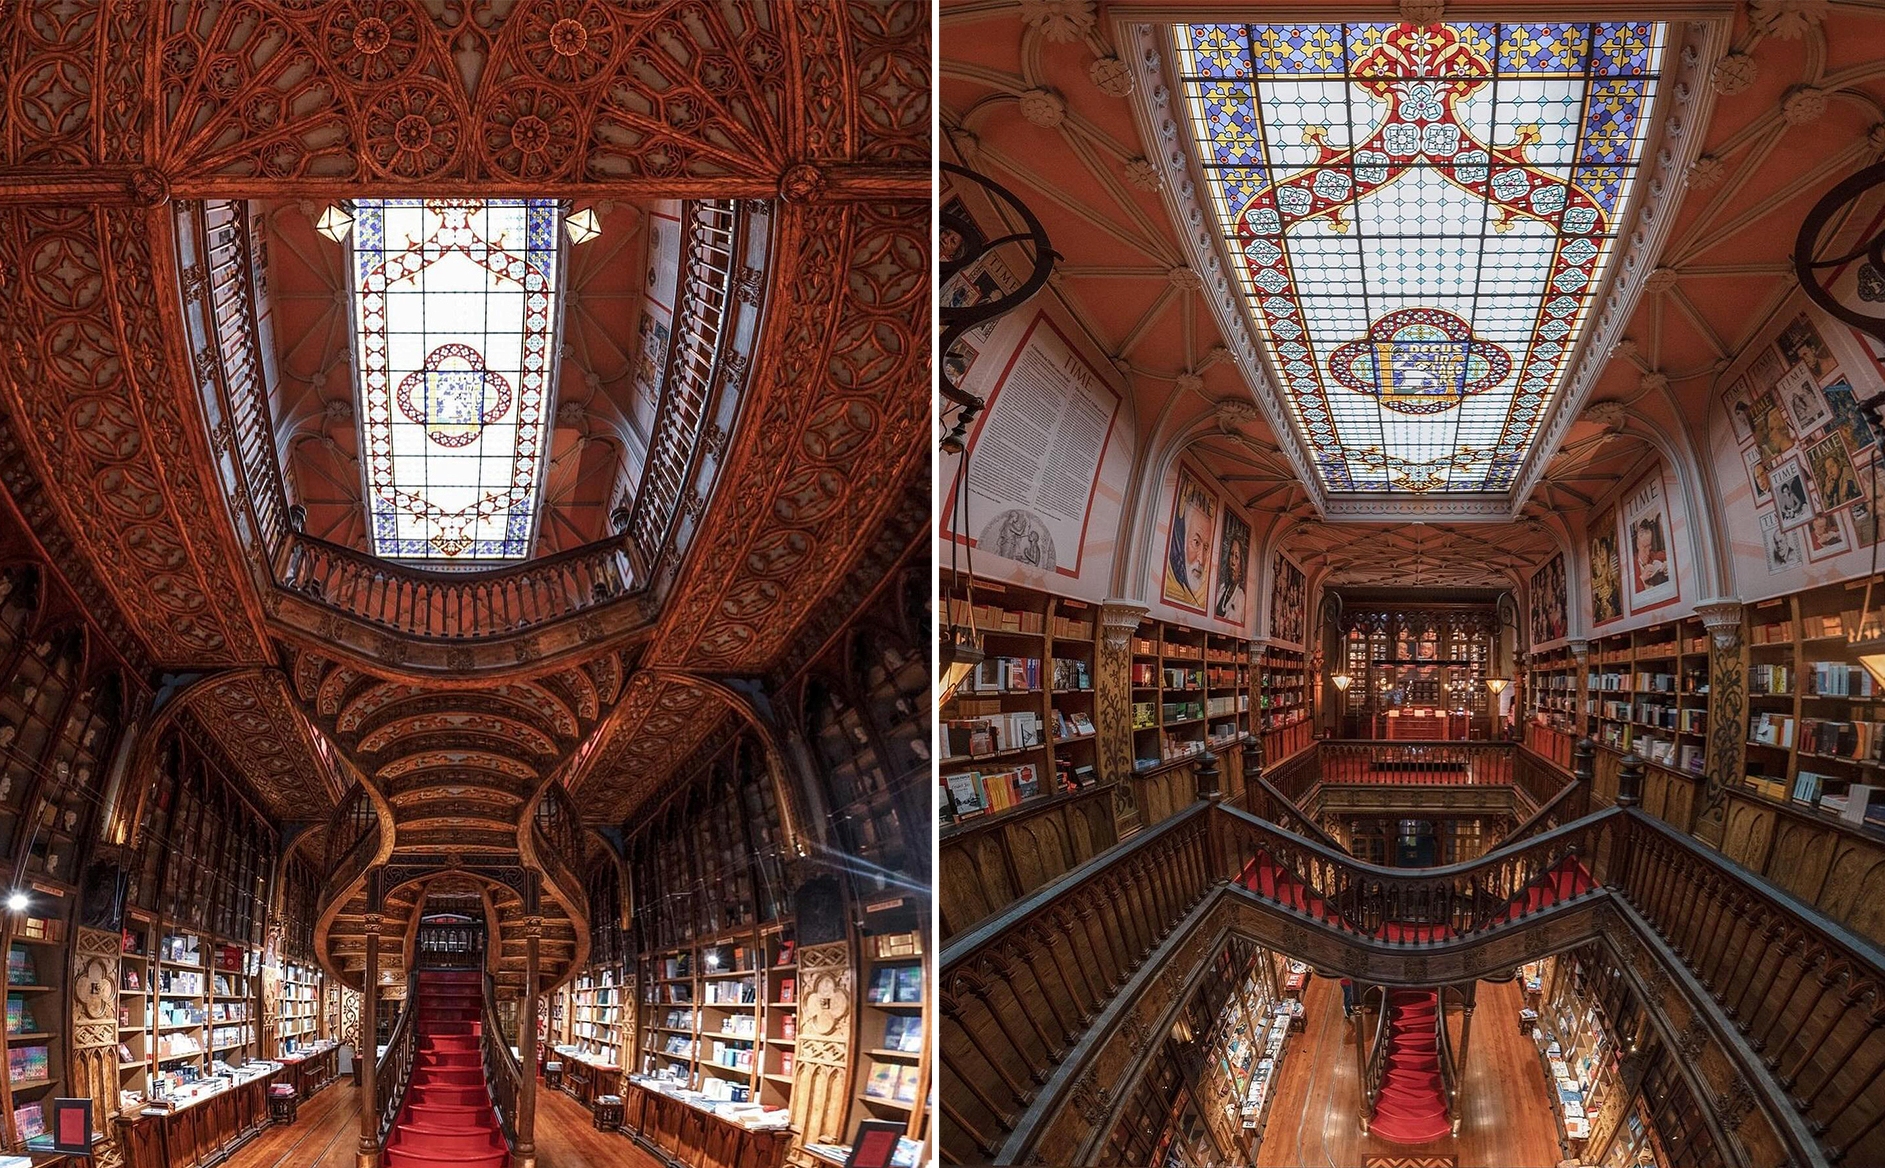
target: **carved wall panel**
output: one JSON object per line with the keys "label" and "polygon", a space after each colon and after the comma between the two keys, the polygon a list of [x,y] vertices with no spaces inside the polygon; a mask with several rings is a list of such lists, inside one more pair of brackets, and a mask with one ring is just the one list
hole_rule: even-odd
{"label": "carved wall panel", "polygon": [[1116,647],[1106,636],[1101,636],[1096,645],[1093,683],[1096,709],[1095,723],[1098,731],[1097,758],[1100,782],[1120,781],[1131,774],[1133,762],[1130,677],[1131,653],[1129,640],[1122,638]]}
{"label": "carved wall panel", "polygon": [[1707,779],[1695,816],[1693,833],[1704,842],[1722,848],[1727,824],[1726,794],[1731,788],[1739,784],[1744,773],[1747,710],[1746,683],[1748,651],[1741,636],[1724,648],[1719,638],[1710,637],[1710,698],[1708,706],[1709,733],[1705,762]]}
{"label": "carved wall panel", "polygon": [[[851,1074],[850,1060],[856,986],[854,980],[851,947],[847,941],[800,948],[798,957],[799,1025],[790,1113],[792,1126],[800,1133],[799,1143],[840,1141],[850,1094]],[[809,1158],[800,1158],[800,1163],[813,1164]]]}
{"label": "carved wall panel", "polygon": [[71,1013],[72,1094],[93,1099],[93,1130],[97,1133],[112,1133],[111,1117],[118,1113],[119,1063],[117,1030],[121,937],[115,932],[79,927],[74,932]]}

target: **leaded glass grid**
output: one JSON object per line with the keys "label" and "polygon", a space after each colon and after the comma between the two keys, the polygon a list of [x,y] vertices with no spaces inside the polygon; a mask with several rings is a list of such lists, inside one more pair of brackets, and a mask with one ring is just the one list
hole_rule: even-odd
{"label": "leaded glass grid", "polygon": [[1253,321],[1317,473],[1329,491],[1502,491],[1510,488],[1566,371],[1605,275],[1640,162],[1664,44],[1664,26],[1652,22],[1429,24],[1184,24],[1173,29],[1182,98],[1208,197]]}
{"label": "leaded glass grid", "polygon": [[530,554],[541,486],[557,312],[558,208],[554,199],[381,199],[356,201],[352,244],[357,373],[371,550],[381,557],[437,563],[521,559]]}

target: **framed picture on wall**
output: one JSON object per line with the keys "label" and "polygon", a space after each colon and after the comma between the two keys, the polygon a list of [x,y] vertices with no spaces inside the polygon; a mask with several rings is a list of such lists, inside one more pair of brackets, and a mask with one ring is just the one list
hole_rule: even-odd
{"label": "framed picture on wall", "polygon": [[1846,533],[1841,513],[1828,511],[1817,514],[1808,523],[1806,529],[1807,559],[1812,562],[1831,558],[1851,549],[1852,544]]}
{"label": "framed picture on wall", "polygon": [[1785,532],[1801,529],[1812,517],[1815,512],[1812,492],[1807,475],[1796,459],[1788,458],[1770,468],[1770,481],[1772,485],[1779,528]]}
{"label": "framed picture on wall", "polygon": [[1563,553],[1558,553],[1533,574],[1530,601],[1531,638],[1533,646],[1563,639],[1568,633],[1568,606]]}
{"label": "framed picture on wall", "polygon": [[1163,573],[1162,597],[1168,604],[1202,613],[1206,611],[1212,545],[1218,500],[1182,465],[1178,471],[1171,524]]}
{"label": "framed picture on wall", "polygon": [[1770,573],[1779,573],[1799,566],[1805,562],[1803,546],[1799,532],[1781,528],[1778,512],[1766,511],[1758,515],[1763,539],[1765,562]]}
{"label": "framed picture on wall", "polygon": [[1626,494],[1623,512],[1624,540],[1624,575],[1627,585],[1630,610],[1634,613],[1669,603],[1679,598],[1679,586],[1674,558],[1672,533],[1660,467]]}
{"label": "framed picture on wall", "polygon": [[1806,449],[1805,460],[1816,490],[1820,509],[1824,511],[1836,510],[1865,497],[1842,436],[1836,430]]}
{"label": "framed picture on wall", "polygon": [[1241,626],[1246,622],[1247,608],[1251,529],[1248,523],[1226,505],[1223,510],[1219,534],[1211,611],[1213,617]]}
{"label": "framed picture on wall", "polygon": [[1602,625],[1623,616],[1623,592],[1622,571],[1617,538],[1616,514],[1614,508],[1606,507],[1592,523],[1588,535],[1591,610],[1593,625]]}
{"label": "framed picture on wall", "polygon": [[1759,447],[1750,447],[1743,452],[1754,503],[1758,506],[1768,504],[1772,499],[1772,486],[1768,465]]}

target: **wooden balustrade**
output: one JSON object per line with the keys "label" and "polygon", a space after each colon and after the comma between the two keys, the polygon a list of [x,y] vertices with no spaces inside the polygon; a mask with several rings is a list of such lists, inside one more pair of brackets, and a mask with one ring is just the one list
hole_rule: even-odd
{"label": "wooden balustrade", "polygon": [[610,603],[629,594],[636,587],[629,559],[617,540],[604,540],[512,566],[475,572],[420,572],[295,531],[284,544],[278,579],[281,586],[355,618],[402,635],[452,640],[494,636],[522,631]]}
{"label": "wooden balustrade", "polygon": [[942,829],[938,852],[938,885],[940,892],[942,936],[945,942],[1115,845],[1118,838],[1112,784],[1031,800],[1007,811],[973,819]]}
{"label": "wooden balustrade", "polygon": [[[382,1148],[389,1136],[404,1100],[416,1057],[417,1045],[416,1017],[419,1004],[416,973],[409,973],[406,996],[400,1007],[400,1014],[389,1037],[385,1053],[379,1056],[374,1066],[373,1085],[375,1114],[378,1118],[378,1137]],[[363,1057],[371,1057],[370,1052],[363,1052]]]}
{"label": "wooden balustrade", "polygon": [[1504,785],[1512,782],[1514,746],[1500,742],[1384,740],[1331,740],[1318,744],[1316,770],[1323,784],[1453,784]]}
{"label": "wooden balustrade", "polygon": [[206,355],[214,355],[209,368],[197,372],[216,381],[223,426],[240,473],[243,499],[235,500],[239,512],[244,499],[254,520],[256,540],[263,549],[276,547],[288,529],[286,500],[268,408],[264,362],[272,359],[258,292],[260,240],[252,228],[247,200],[210,200],[179,209],[180,213],[191,212],[204,277],[201,327],[209,334]]}
{"label": "wooden balustrade", "polygon": [[514,1149],[518,1138],[518,1107],[522,1089],[523,1071],[504,1036],[503,1028],[495,1010],[496,1000],[493,979],[487,970],[483,982],[482,1065],[495,1112],[507,1146]]}
{"label": "wooden balustrade", "polygon": [[1831,1159],[1856,1164],[1885,1162],[1885,1093],[1885,951],[1649,814],[1633,812],[1627,858],[1616,878],[1619,892],[1669,945],[1745,1037]]}
{"label": "wooden balustrade", "polygon": [[1257,871],[1246,883],[1253,894],[1345,933],[1398,942],[1446,941],[1484,928],[1515,923],[1564,901],[1594,892],[1601,881],[1621,831],[1616,811],[1594,816],[1460,864],[1431,868],[1389,868],[1364,862],[1235,809],[1222,808],[1220,814],[1229,819],[1226,852],[1261,869],[1270,864],[1268,877]]}
{"label": "wooden balustrade", "polygon": [[735,203],[728,201],[706,200],[690,204],[683,230],[681,280],[688,293],[675,313],[661,398],[642,479],[628,525],[629,537],[643,564],[654,564],[673,535],[681,504],[707,420],[713,416],[712,393],[722,358],[723,332],[737,233]]}
{"label": "wooden balustrade", "polygon": [[1208,831],[1213,804],[1199,802],[1028,896],[995,919],[960,936],[944,949],[939,982],[944,1023],[940,1046],[945,1085],[938,1102],[948,1120],[988,1156],[993,1156],[1058,1062],[1079,1039],[1114,994],[1215,883]]}

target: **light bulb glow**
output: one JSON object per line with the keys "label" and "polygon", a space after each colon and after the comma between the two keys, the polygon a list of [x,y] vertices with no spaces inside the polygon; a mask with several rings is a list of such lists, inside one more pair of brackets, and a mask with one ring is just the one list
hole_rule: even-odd
{"label": "light bulb glow", "polygon": [[13,912],[23,912],[28,908],[29,902],[28,898],[24,892],[15,891],[8,896],[6,904],[8,909]]}

